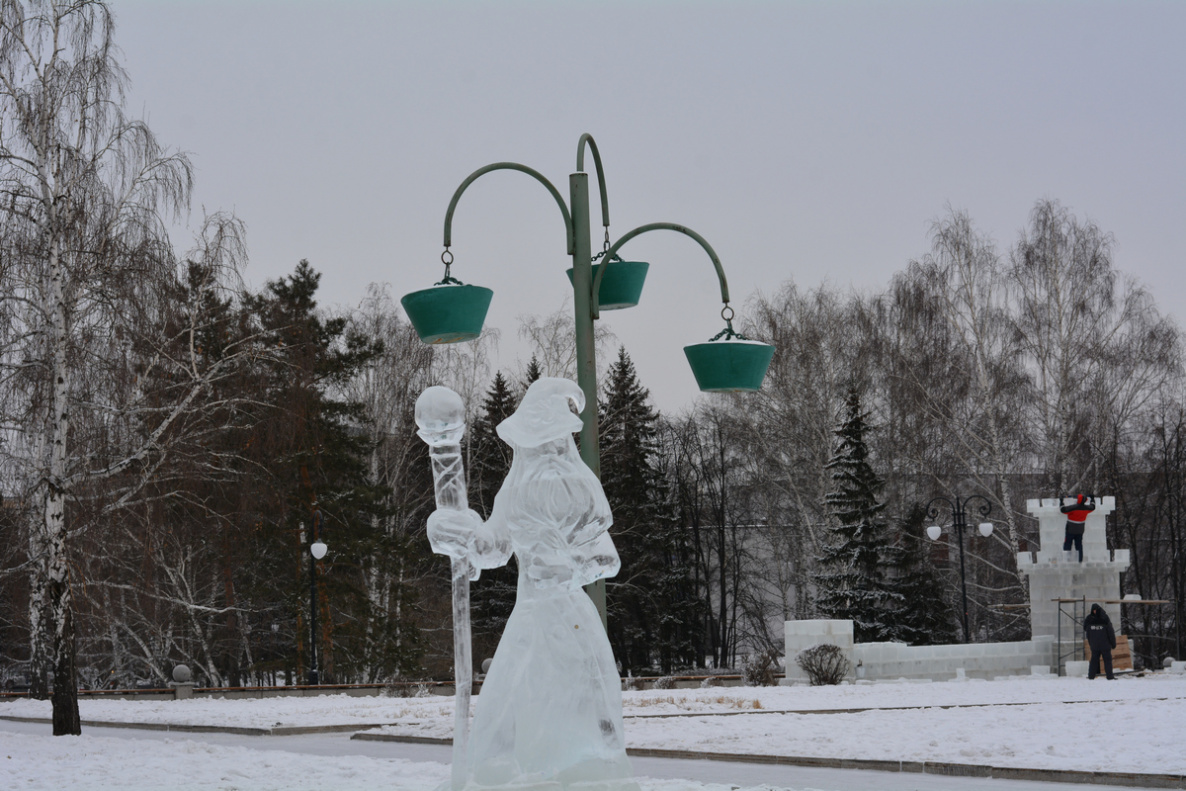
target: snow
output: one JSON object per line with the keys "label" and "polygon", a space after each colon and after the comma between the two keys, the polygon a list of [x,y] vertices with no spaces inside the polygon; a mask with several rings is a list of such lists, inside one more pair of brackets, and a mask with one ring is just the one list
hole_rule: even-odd
{"label": "snow", "polygon": [[138,791],[142,789],[176,789],[180,791],[207,789],[314,791],[385,788],[389,791],[424,791],[434,788],[448,778],[448,768],[441,764],[367,758],[311,756],[238,747],[214,746],[191,740],[153,742],[86,735],[79,737],[38,737],[0,732],[0,787],[37,790],[84,788],[99,791]]}
{"label": "snow", "polygon": [[[118,722],[268,729],[290,727],[353,725],[361,729],[395,721],[440,719],[452,724],[453,702],[452,697],[432,696],[421,698],[375,697],[355,697],[340,695],[233,700],[199,698],[171,701],[98,700],[80,699],[80,713],[83,721]],[[49,701],[18,699],[0,704],[0,716],[31,717],[51,717]]]}
{"label": "snow", "polygon": [[628,746],[713,752],[807,756],[982,764],[1003,767],[1133,772],[1186,773],[1186,758],[1180,737],[1186,727],[1186,709],[1178,699],[1096,704],[1045,703],[1022,707],[931,708],[822,715],[744,715],[731,719],[723,731],[719,717],[680,718],[677,732],[667,720],[628,720],[626,731]]}
{"label": "snow", "polygon": [[[705,752],[949,762],[1026,768],[1186,774],[1186,753],[1179,738],[1186,728],[1186,676],[1159,673],[1110,681],[1075,678],[1012,678],[986,682],[882,683],[830,687],[724,688],[624,692],[627,746]],[[242,737],[242,746],[207,744],[179,733],[162,741],[111,737],[108,730],[84,726],[84,736],[57,738],[7,730],[0,720],[0,788],[191,789],[340,789],[384,787],[396,791],[430,791],[449,777],[443,764],[361,756],[315,756],[253,747],[271,737]],[[201,699],[174,701],[81,700],[82,720],[269,729],[336,725],[409,736],[448,738],[452,724],[452,699],[329,696],[233,700]],[[49,702],[18,699],[0,702],[0,717],[49,717]],[[730,786],[647,779],[640,784],[648,791],[723,791]]]}

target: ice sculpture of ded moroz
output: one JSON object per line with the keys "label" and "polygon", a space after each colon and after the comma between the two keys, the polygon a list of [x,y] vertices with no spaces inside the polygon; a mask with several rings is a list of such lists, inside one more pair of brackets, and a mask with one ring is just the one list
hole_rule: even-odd
{"label": "ice sculpture of ded moroz", "polygon": [[513,550],[519,565],[517,598],[476,704],[469,749],[466,788],[636,789],[624,746],[619,675],[599,614],[581,586],[616,574],[621,563],[608,532],[613,518],[599,480],[580,459],[572,435],[580,430],[584,395],[573,381],[543,377],[530,385],[517,411],[497,426],[497,434],[513,448],[513,462],[485,523],[474,510],[438,509],[428,519],[428,533],[435,551],[466,560],[476,569],[504,566]]}

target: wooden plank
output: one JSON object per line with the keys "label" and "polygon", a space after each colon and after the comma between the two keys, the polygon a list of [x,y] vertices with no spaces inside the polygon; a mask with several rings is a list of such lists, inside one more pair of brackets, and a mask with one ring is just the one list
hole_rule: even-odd
{"label": "wooden plank", "polygon": [[[1126,635],[1118,635],[1116,648],[1111,651],[1112,658],[1113,671],[1128,670],[1134,670],[1129,640]],[[1089,661],[1091,656],[1091,651],[1089,643],[1084,639],[1084,655]],[[1102,659],[1101,660],[1101,666],[1096,673],[1103,674]]]}

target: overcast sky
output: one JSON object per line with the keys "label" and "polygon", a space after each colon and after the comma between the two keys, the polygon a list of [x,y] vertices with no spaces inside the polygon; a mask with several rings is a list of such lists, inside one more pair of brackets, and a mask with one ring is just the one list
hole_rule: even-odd
{"label": "overcast sky", "polygon": [[[1115,265],[1152,288],[1162,309],[1182,321],[1186,300],[1186,2],[748,2],[409,1],[111,0],[132,86],[130,107],[168,144],[192,153],[198,170],[193,225],[204,210],[232,209],[248,224],[252,284],[289,273],[302,257],[323,273],[322,304],[357,305],[371,282],[388,283],[395,298],[439,280],[442,218],[454,189],[470,172],[492,161],[515,160],[541,171],[566,195],[580,133],[592,133],[604,159],[614,238],[643,223],[671,220],[704,234],[722,258],[738,313],[757,290],[774,293],[785,281],[875,291],[928,247],[928,227],[948,206],[967,211],[1004,251],[1014,242],[1036,200],[1051,197],[1115,235]],[[556,311],[569,293],[563,224],[554,202],[537,183],[515,172],[487,174],[466,192],[454,219],[455,276],[496,290],[487,325],[502,329],[501,368],[515,370],[517,316]],[[661,410],[678,410],[697,395],[681,347],[710,338],[722,326],[715,274],[695,242],[676,234],[652,233],[627,244],[625,257],[652,263],[640,306],[604,314]]]}

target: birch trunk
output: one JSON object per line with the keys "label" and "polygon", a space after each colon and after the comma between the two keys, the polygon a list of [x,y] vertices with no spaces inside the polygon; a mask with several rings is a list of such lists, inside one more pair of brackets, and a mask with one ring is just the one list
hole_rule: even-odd
{"label": "birch trunk", "polygon": [[47,606],[51,616],[46,626],[53,629],[51,657],[53,664],[53,734],[60,735],[81,733],[76,680],[76,646],[69,558],[67,552],[67,527],[65,493],[63,485],[68,473],[67,468],[70,416],[69,402],[70,374],[66,352],[69,333],[60,242],[55,238],[51,244],[49,260],[51,309],[52,391],[50,422],[49,470],[45,484],[44,520],[47,578],[39,581],[47,589]]}

